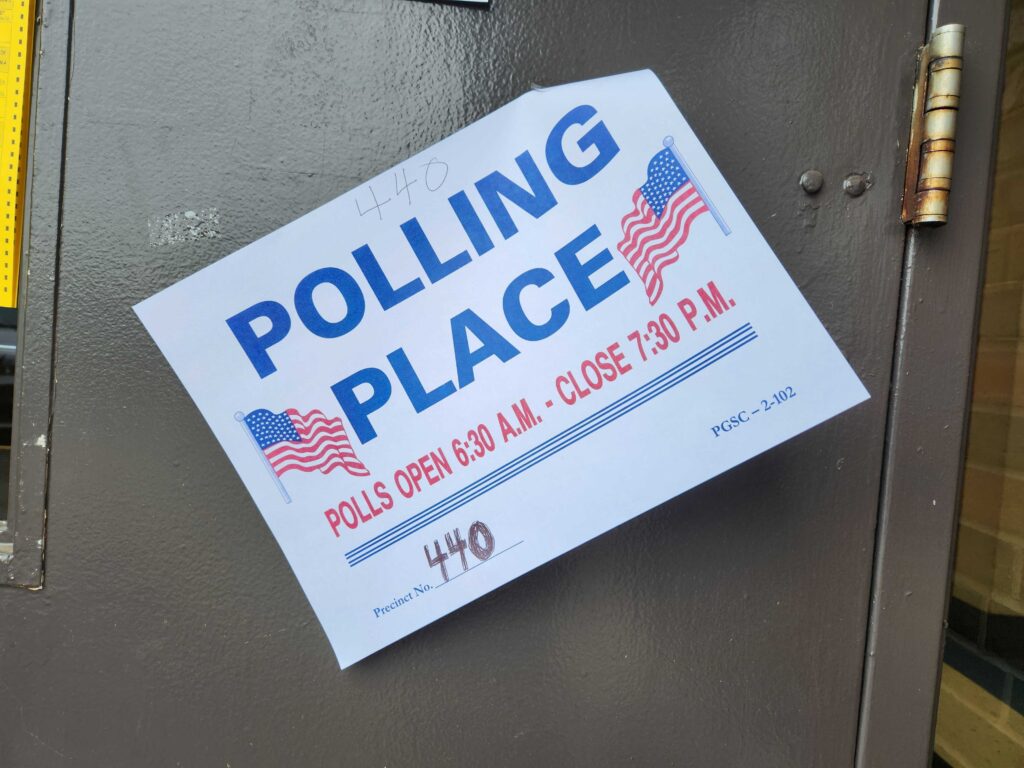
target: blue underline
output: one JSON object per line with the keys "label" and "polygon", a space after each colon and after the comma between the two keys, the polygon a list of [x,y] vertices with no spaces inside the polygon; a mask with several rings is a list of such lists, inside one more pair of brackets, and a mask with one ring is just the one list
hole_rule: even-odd
{"label": "blue underline", "polygon": [[645,403],[679,384],[757,338],[756,333],[748,322],[704,348],[657,377],[500,467],[346,553],[350,567],[357,565],[477,498],[630,412]]}

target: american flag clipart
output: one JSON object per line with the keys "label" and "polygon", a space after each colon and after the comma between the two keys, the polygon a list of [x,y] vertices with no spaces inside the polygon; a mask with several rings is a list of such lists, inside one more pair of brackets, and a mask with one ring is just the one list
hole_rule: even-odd
{"label": "american flag clipart", "polygon": [[266,409],[257,409],[247,414],[236,413],[235,418],[242,422],[255,447],[263,457],[267,466],[286,502],[292,501],[279,478],[291,469],[306,472],[318,470],[324,475],[342,467],[350,476],[365,477],[371,474],[369,470],[357,456],[348,436],[341,418],[327,418],[319,409],[303,414],[291,407],[280,413],[274,413]]}
{"label": "american flag clipart", "polygon": [[632,199],[633,209],[622,218],[621,225],[623,237],[617,248],[641,280],[650,304],[655,305],[662,293],[664,286],[662,274],[667,267],[680,259],[678,251],[688,239],[693,222],[703,213],[710,212],[726,236],[731,232],[690,171],[675,146],[672,137],[666,137],[664,144],[665,148],[654,155],[648,165],[646,182],[634,192]]}

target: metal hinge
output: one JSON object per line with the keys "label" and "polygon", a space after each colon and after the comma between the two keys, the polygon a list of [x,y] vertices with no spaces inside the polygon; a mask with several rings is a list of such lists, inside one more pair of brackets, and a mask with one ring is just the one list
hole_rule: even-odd
{"label": "metal hinge", "polygon": [[938,226],[947,223],[949,195],[952,179],[957,114],[959,107],[965,26],[960,24],[948,24],[935,29],[928,43],[919,49],[917,77],[914,94],[914,106],[908,152],[902,211],[902,222],[914,226]]}

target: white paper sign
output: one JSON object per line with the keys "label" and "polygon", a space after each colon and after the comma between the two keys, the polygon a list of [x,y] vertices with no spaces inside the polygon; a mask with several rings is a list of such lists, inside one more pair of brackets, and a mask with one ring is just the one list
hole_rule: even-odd
{"label": "white paper sign", "polygon": [[654,74],[646,71],[531,92],[372,180],[139,304],[136,311],[195,401],[255,500],[310,599],[342,666],[347,666],[534,567],[866,399],[867,393],[778,261]]}

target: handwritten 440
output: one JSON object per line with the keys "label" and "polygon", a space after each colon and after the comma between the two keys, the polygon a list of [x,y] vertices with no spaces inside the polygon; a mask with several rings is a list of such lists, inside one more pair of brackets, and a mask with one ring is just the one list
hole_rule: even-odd
{"label": "handwritten 440", "polygon": [[470,527],[467,539],[463,539],[458,528],[444,536],[447,547],[447,553],[443,551],[439,541],[435,539],[433,543],[434,553],[432,554],[428,545],[424,545],[424,550],[428,564],[432,567],[436,566],[440,568],[444,582],[448,582],[450,578],[446,561],[451,557],[458,555],[462,568],[462,573],[470,569],[466,552],[467,548],[478,561],[482,562],[491,557],[494,551],[495,543],[493,535],[486,524],[476,520]]}

